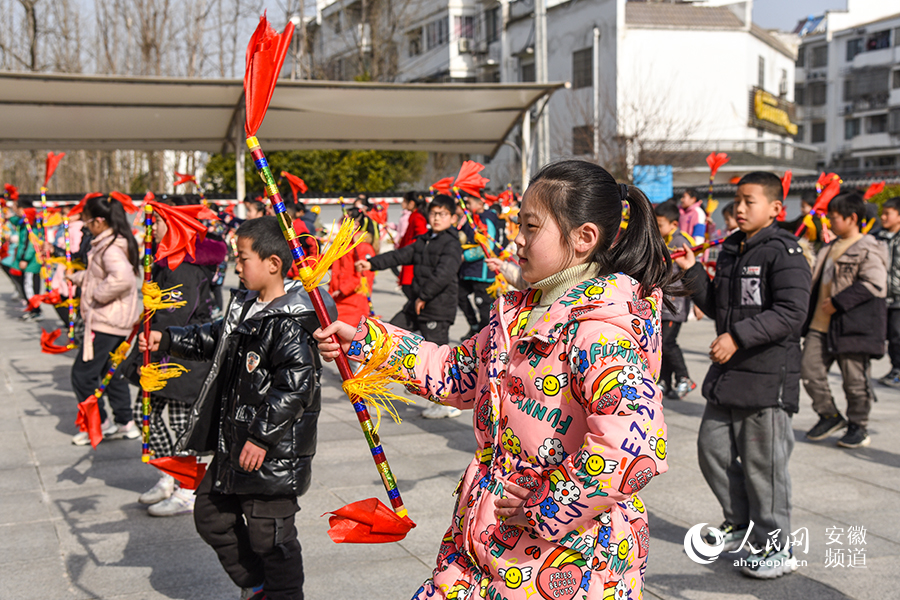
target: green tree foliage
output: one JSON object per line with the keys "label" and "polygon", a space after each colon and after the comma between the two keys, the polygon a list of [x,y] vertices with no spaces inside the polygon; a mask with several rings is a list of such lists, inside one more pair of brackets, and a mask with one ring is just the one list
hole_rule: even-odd
{"label": "green tree foliage", "polygon": [[[318,151],[287,151],[266,153],[267,159],[284,197],[291,198],[289,185],[280,175],[281,171],[286,171],[301,178],[306,182],[310,193],[341,194],[347,195],[360,192],[377,193],[396,191],[406,188],[420,178],[428,155],[423,152],[399,151],[354,151],[322,150]],[[209,160],[203,182],[209,193],[227,195],[235,193],[235,163],[233,154],[214,154]],[[249,153],[246,158],[246,186],[248,195],[263,194],[264,188]]]}

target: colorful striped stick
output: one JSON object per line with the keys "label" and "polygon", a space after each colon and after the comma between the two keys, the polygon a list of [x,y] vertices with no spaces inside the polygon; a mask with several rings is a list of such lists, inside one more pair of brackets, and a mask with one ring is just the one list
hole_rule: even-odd
{"label": "colorful striped stick", "polygon": [[[306,257],[299,239],[294,232],[293,228],[271,170],[255,136],[248,136],[247,145],[260,176],[265,185],[265,192],[274,210],[284,236],[290,246],[295,265],[300,275],[301,280],[309,280],[311,268],[304,262]],[[377,435],[375,428],[365,404],[357,396],[349,395],[350,399],[388,496],[393,510],[400,517],[406,517],[407,513],[393,474]],[[332,323],[320,291],[316,287],[307,291],[323,329]],[[342,379],[346,381],[352,379],[354,375],[346,355],[342,352],[335,361]]]}
{"label": "colorful striped stick", "polygon": [[[68,348],[72,349],[76,347],[74,338],[75,318],[75,310],[74,287],[72,281],[67,279],[67,288],[68,326]],[[67,276],[71,272],[72,268],[71,247],[69,221],[67,215],[63,219],[65,242],[65,267]]]}
{"label": "colorful striped stick", "polygon": [[[691,252],[695,254],[706,251],[708,249],[721,244],[725,241],[726,237],[722,237],[715,240],[706,242],[692,247],[690,248]],[[686,251],[682,249],[671,253],[671,258],[673,259],[682,257],[686,255]]]}
{"label": "colorful striped stick", "polygon": [[[149,203],[144,205],[144,251],[143,264],[145,285],[153,281],[151,272],[153,261],[153,208]],[[150,403],[150,391],[142,385],[142,462],[149,463],[151,456],[149,445],[149,424],[151,408]],[[143,333],[145,341],[150,339],[150,314],[145,306],[143,317]],[[142,365],[146,368],[150,363],[149,342],[143,353]]]}

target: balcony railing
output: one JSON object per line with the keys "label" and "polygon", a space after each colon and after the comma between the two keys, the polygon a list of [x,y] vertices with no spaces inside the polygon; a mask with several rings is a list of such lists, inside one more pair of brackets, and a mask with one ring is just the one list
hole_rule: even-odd
{"label": "balcony railing", "polygon": [[730,158],[729,164],[750,167],[772,165],[815,170],[819,152],[815,147],[798,144],[791,141],[763,139],[746,139],[744,140],[712,140],[654,141],[641,143],[642,161],[651,158],[660,164],[672,164],[679,167],[706,166],[705,158],[711,152],[726,152]]}

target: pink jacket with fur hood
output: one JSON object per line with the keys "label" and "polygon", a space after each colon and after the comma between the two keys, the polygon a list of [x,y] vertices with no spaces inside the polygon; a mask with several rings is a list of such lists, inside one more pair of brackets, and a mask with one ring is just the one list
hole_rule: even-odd
{"label": "pink jacket with fur hood", "polygon": [[[455,511],[440,548],[434,573],[414,598],[504,598],[510,600],[640,598],[649,547],[648,515],[638,493],[653,477],[666,471],[666,433],[657,381],[662,337],[659,330],[660,291],[641,298],[637,281],[620,273],[584,281],[558,299],[532,329],[525,331],[529,313],[539,299],[540,290],[513,291],[498,298],[488,327],[458,347],[436,346],[409,332],[372,320],[363,323],[349,351],[350,357],[365,359],[379,336],[391,335],[393,351],[386,364],[400,364],[411,391],[436,402],[474,411],[474,433],[479,449],[460,480]],[[504,478],[534,491],[526,504],[529,528],[506,525],[494,517],[495,499],[503,494]]]}
{"label": "pink jacket with fur hood", "polygon": [[120,237],[113,239],[113,230],[107,229],[91,240],[91,248],[88,252],[86,270],[73,273],[73,283],[81,287],[80,310],[85,323],[85,331],[82,357],[85,362],[93,359],[93,333],[98,332],[119,336],[128,336],[142,311],[142,302],[139,292],[139,278],[128,259],[126,240]]}

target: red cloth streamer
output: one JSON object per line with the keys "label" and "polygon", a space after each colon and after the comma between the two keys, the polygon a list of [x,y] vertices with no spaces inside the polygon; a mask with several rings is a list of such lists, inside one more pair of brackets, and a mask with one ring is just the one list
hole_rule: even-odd
{"label": "red cloth streamer", "polygon": [[264,13],[249,43],[246,56],[246,69],[244,79],[244,87],[246,107],[245,130],[247,137],[255,136],[261,125],[275,89],[276,82],[289,47],[295,25],[289,20],[283,33],[279,34],[270,26]]}
{"label": "red cloth streamer", "polygon": [[885,180],[877,183],[870,185],[864,195],[864,200],[868,201],[871,198],[876,195],[881,193],[885,187]]}
{"label": "red cloth streamer", "polygon": [[58,346],[53,343],[57,340],[61,334],[61,328],[48,333],[46,330],[42,329],[41,340],[40,338],[41,352],[49,354],[59,354],[67,352],[69,350],[68,346]]}
{"label": "red cloth streamer", "polygon": [[34,310],[44,303],[55,305],[61,303],[62,299],[59,290],[53,290],[43,294],[36,294],[28,300],[28,310]]}
{"label": "red cloth streamer", "polygon": [[783,199],[787,200],[786,199],[789,192],[792,179],[792,170],[787,170],[784,174],[781,180],[782,184],[783,192]]}
{"label": "red cloth streamer", "polygon": [[823,173],[818,180],[818,184],[822,186],[822,190],[819,195],[811,211],[823,216],[827,211],[828,205],[832,199],[840,193],[840,188],[841,180],[837,174],[831,173],[827,175]]}
{"label": "red cloth streamer", "polygon": [[92,447],[95,448],[103,438],[100,415],[97,396],[95,394],[90,396],[82,402],[78,404],[78,413],[75,422],[80,431],[87,431],[89,435],[89,439]]}
{"label": "red cloth streamer", "polygon": [[10,200],[14,201],[18,201],[19,197],[18,191],[16,187],[10,184],[6,183],[4,186],[6,192]]}
{"label": "red cloth streamer", "polygon": [[331,528],[327,532],[335,543],[384,543],[402,540],[406,535],[416,524],[407,516],[401,518],[379,500],[374,497],[349,504],[335,511],[326,514],[334,515],[328,518]]}
{"label": "red cloth streamer", "polygon": [[726,153],[716,153],[712,152],[707,156],[706,161],[710,169],[710,178],[714,177],[721,166],[722,166],[730,160]]}
{"label": "red cloth streamer", "polygon": [[149,463],[163,472],[170,475],[180,482],[182,487],[186,489],[196,489],[206,473],[206,464],[198,462],[196,456],[169,456],[165,457],[161,457],[150,460]]}
{"label": "red cloth streamer", "polygon": [[453,177],[445,177],[436,182],[430,187],[434,189],[438,194],[449,195],[451,194],[451,189],[454,181]]}
{"label": "red cloth streamer", "polygon": [[292,191],[294,198],[294,202],[297,203],[298,199],[298,193],[303,194],[307,192],[308,188],[304,181],[304,180],[285,171],[281,171],[281,175],[287,179]]}
{"label": "red cloth streamer", "polygon": [[178,186],[190,182],[197,184],[196,179],[194,175],[175,172],[175,175],[178,179],[174,182],[173,186],[177,187]]}
{"label": "red cloth streamer", "polygon": [[82,212],[85,206],[87,201],[93,198],[97,197],[101,197],[104,195],[99,192],[93,192],[85,195],[83,199],[76,204],[69,212],[68,215],[71,216]]}
{"label": "red cloth streamer", "polygon": [[217,219],[217,214],[202,205],[192,205],[173,207],[152,200],[152,194],[148,193],[149,199],[145,199],[153,208],[156,213],[166,222],[167,231],[157,248],[156,261],[167,259],[168,268],[174,270],[182,263],[186,254],[195,257],[196,241],[205,239],[207,228],[199,219]]}
{"label": "red cloth streamer", "polygon": [[55,156],[52,152],[48,152],[46,160],[45,180],[43,185],[45,188],[56,169],[60,161],[65,155],[65,153],[60,153]]}
{"label": "red cloth streamer", "polygon": [[462,165],[453,185],[468,194],[476,197],[481,198],[480,193],[485,187],[490,180],[481,176],[480,171],[484,169],[484,166],[474,161],[466,160]]}
{"label": "red cloth streamer", "polygon": [[138,212],[139,208],[138,206],[134,205],[130,196],[117,191],[113,191],[108,195],[112,198],[120,202],[127,213],[133,213]]}

